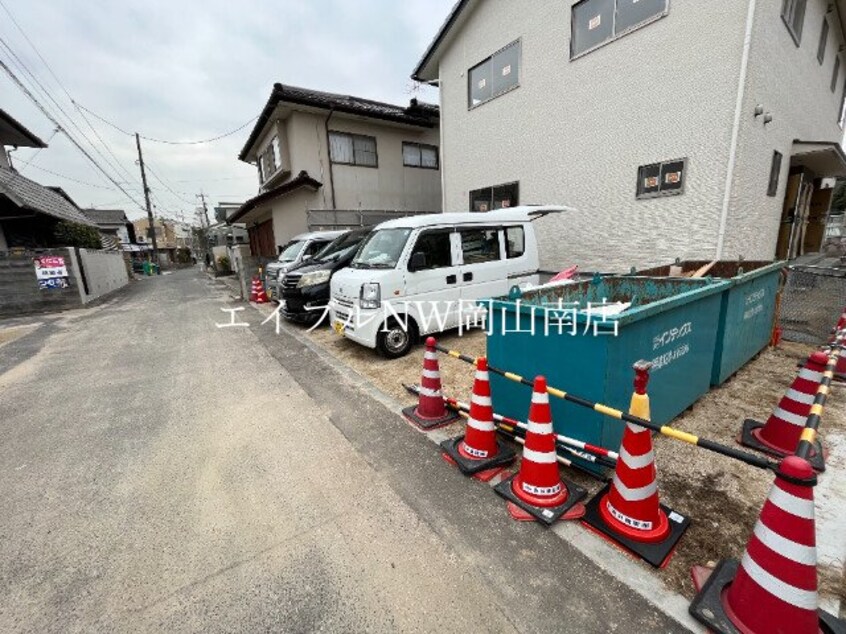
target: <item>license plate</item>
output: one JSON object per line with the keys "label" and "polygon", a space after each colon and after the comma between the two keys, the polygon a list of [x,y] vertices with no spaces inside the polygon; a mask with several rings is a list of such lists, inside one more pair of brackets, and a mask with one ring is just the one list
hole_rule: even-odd
{"label": "license plate", "polygon": [[333,325],[333,329],[334,329],[336,333],[340,335],[344,333],[344,325],[343,323],[339,321],[335,321]]}

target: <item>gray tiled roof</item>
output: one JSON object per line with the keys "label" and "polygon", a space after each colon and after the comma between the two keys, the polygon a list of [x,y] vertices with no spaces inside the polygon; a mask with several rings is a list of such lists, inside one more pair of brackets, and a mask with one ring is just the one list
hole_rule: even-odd
{"label": "gray tiled roof", "polygon": [[106,227],[119,227],[124,225],[129,222],[123,210],[109,209],[82,209],[82,212],[86,217],[99,226]]}
{"label": "gray tiled roof", "polygon": [[16,206],[33,211],[40,212],[57,218],[91,226],[96,226],[96,224],[84,216],[82,212],[61,195],[52,190],[29,179],[10,169],[0,167],[0,195],[4,195]]}

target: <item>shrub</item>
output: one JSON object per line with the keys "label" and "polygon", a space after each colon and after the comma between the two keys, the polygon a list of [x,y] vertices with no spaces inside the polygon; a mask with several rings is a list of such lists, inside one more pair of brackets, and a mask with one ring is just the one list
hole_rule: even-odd
{"label": "shrub", "polygon": [[54,226],[53,236],[58,245],[91,249],[102,249],[102,244],[99,231],[94,227],[70,221],[60,221]]}
{"label": "shrub", "polygon": [[217,258],[217,266],[218,270],[223,271],[230,271],[231,264],[229,258],[226,256],[221,256]]}

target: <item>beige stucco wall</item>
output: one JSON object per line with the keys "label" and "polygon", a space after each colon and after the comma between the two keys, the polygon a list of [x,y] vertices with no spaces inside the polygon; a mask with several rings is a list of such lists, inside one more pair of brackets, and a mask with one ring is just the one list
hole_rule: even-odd
{"label": "beige stucco wall", "polygon": [[[822,21],[829,4],[828,0],[808,0],[801,43],[798,48],[780,17],[781,3],[758,0],[751,42],[748,77],[745,89],[737,156],[737,164],[732,185],[731,202],[727,219],[723,256],[730,258],[742,253],[748,258],[770,259],[774,256],[788,173],[793,140],[842,142],[843,131],[838,124],[846,74],[846,53],[838,52],[844,41],[836,12],[829,13],[829,34],[823,65],[816,60]],[[766,196],[773,150],[781,151],[783,158],[778,191],[775,197]],[[765,126],[761,118],[753,118],[753,111],[759,103],[774,119]],[[836,55],[841,57],[840,73],[834,92],[829,91]]]}
{"label": "beige stucco wall", "polygon": [[[440,61],[441,103],[446,209],[468,209],[469,190],[519,180],[521,203],[565,203],[580,211],[540,221],[541,265],[553,269],[577,263],[588,269],[627,270],[629,266],[656,264],[675,258],[709,257],[714,251],[725,181],[740,66],[746,10],[745,1],[713,3],[699,0],[671,0],[668,15],[573,61],[569,60],[571,0],[512,0],[508,2],[479,2],[463,29],[446,49]],[[467,70],[518,37],[522,47],[519,87],[469,111],[467,105]],[[687,157],[686,192],[680,196],[636,201],[637,170],[640,165]]]}

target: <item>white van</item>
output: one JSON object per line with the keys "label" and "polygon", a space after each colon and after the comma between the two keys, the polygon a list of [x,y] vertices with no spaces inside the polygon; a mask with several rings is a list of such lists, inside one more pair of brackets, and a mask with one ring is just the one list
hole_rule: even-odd
{"label": "white van", "polygon": [[378,350],[384,357],[395,358],[406,354],[418,337],[456,327],[471,320],[480,311],[475,300],[507,295],[512,286],[538,283],[539,258],[533,220],[552,212],[567,211],[567,207],[547,206],[507,208],[486,213],[451,213],[420,215],[384,222],[362,243],[349,268],[337,272],[331,279],[330,323],[335,330],[353,341]]}

